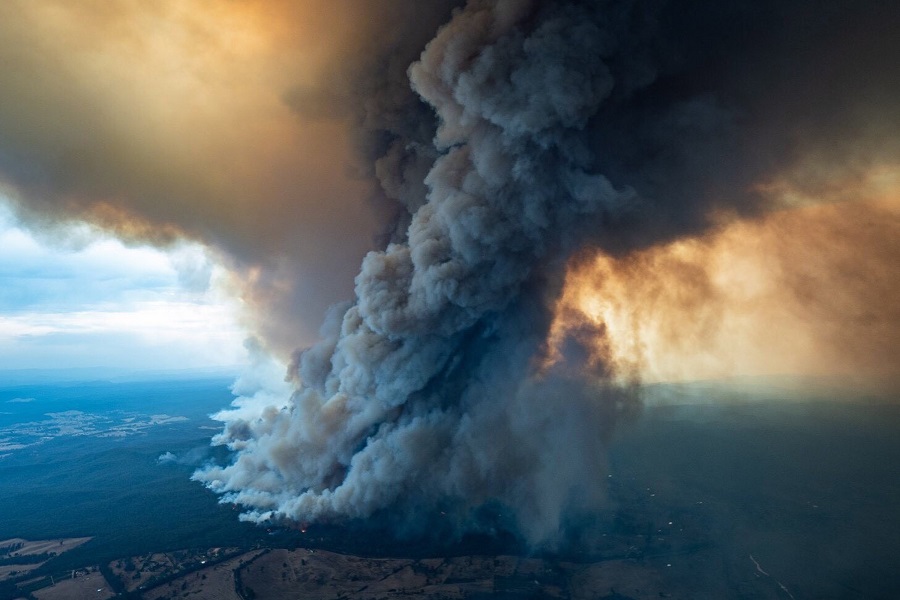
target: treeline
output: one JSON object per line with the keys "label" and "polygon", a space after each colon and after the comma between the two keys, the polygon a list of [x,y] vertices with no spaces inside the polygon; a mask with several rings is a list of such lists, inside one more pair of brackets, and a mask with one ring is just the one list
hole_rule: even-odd
{"label": "treeline", "polygon": [[[145,585],[147,589],[159,587],[184,576],[210,567],[246,553],[249,549],[241,548],[231,553],[222,554],[213,559],[207,559],[204,565],[196,560],[186,564],[182,569],[160,578],[148,581]],[[245,565],[243,561],[239,565],[241,566]]]}
{"label": "treeline", "polygon": [[0,559],[0,566],[17,565],[28,565],[42,563],[56,556],[56,553],[43,553],[41,554],[35,554],[15,556],[7,556]]}
{"label": "treeline", "polygon": [[16,542],[5,546],[0,547],[0,555],[9,554],[24,547],[24,542]]}
{"label": "treeline", "polygon": [[34,599],[34,596],[27,592],[21,591],[13,580],[6,580],[4,581],[0,581],[0,599],[5,600],[24,598]]}

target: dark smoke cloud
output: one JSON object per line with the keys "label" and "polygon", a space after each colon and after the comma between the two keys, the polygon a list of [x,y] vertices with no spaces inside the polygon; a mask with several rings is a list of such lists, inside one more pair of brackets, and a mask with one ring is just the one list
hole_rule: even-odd
{"label": "dark smoke cloud", "polygon": [[[753,3],[664,2],[471,2],[442,29],[408,71],[412,86],[439,118],[432,147],[425,147],[421,109],[411,110],[412,122],[388,110],[383,141],[375,168],[386,196],[399,200],[409,213],[408,228],[381,252],[369,252],[356,279],[356,302],[333,313],[318,344],[298,356],[298,388],[287,407],[263,411],[256,419],[232,419],[216,441],[238,451],[233,465],[199,472],[195,477],[246,508],[248,520],[366,517],[393,506],[411,515],[450,506],[463,514],[492,500],[512,509],[524,537],[539,544],[556,539],[566,515],[602,501],[604,435],[632,400],[628,392],[597,384],[605,373],[540,372],[534,367],[549,326],[549,305],[559,292],[564,258],[587,244],[618,253],[701,232],[718,220],[769,208],[757,186],[782,176],[809,177],[814,186],[816,165],[849,170],[892,158],[891,134],[870,126],[879,122],[896,132],[895,73],[887,56],[898,57],[894,36],[872,40],[864,35],[867,26],[897,21],[897,13],[874,4]],[[873,93],[857,96],[858,60],[863,62]],[[853,148],[855,164],[835,166]],[[820,61],[836,57],[843,62],[822,68]]]}

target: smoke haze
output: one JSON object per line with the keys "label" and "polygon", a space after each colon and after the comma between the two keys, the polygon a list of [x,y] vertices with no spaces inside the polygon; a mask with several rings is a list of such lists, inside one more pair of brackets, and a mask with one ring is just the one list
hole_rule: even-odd
{"label": "smoke haze", "polygon": [[[751,373],[770,369],[756,354],[772,340],[748,337],[746,349],[723,357],[722,349],[773,314],[790,322],[805,349],[792,367],[807,372],[882,373],[896,367],[871,365],[896,340],[898,314],[890,304],[898,276],[896,185],[874,197],[863,186],[875,172],[897,173],[900,114],[900,10],[888,2],[473,1],[453,2],[279,3],[236,2],[214,8],[173,3],[5,3],[2,8],[0,107],[0,176],[21,217],[37,227],[84,218],[130,239],[164,244],[184,236],[205,242],[230,265],[266,348],[283,353],[300,346],[291,367],[292,394],[278,399],[277,385],[246,391],[214,441],[235,450],[233,465],[199,471],[194,477],[244,509],[250,521],[362,518],[386,512],[401,514],[412,529],[445,511],[451,523],[468,522],[482,506],[493,505],[530,543],[554,543],[569,519],[603,504],[605,440],[617,421],[635,409],[634,389],[621,381],[728,374],[731,363],[752,363]],[[706,349],[715,364],[673,363],[683,346]],[[766,273],[767,293],[751,292],[753,269]],[[619,313],[592,310],[596,297]],[[312,333],[330,304],[317,343]],[[615,315],[632,320],[616,329]]]}
{"label": "smoke haze", "polygon": [[900,317],[896,304],[900,256],[900,194],[895,186],[885,199],[813,205],[770,213],[763,218],[736,222],[702,238],[687,238],[619,257],[589,252],[573,259],[551,331],[547,363],[551,365],[576,348],[588,365],[603,366],[621,380],[636,378],[644,382],[689,381],[735,377],[801,374],[855,381],[869,389],[896,390]]}
{"label": "smoke haze", "polygon": [[[386,2],[348,3],[312,2],[236,2],[205,6],[169,1],[149,3],[125,2],[6,2],[0,9],[0,88],[0,173],[4,191],[23,220],[39,230],[52,229],[47,237],[58,235],[58,225],[74,220],[89,220],[131,241],[166,244],[184,236],[207,243],[236,274],[236,288],[250,307],[248,314],[270,349],[284,353],[312,341],[328,305],[352,296],[352,279],[362,257],[389,225],[390,211],[367,200],[376,191],[353,150],[367,134],[351,128],[349,94],[363,94],[364,82],[349,80],[355,73],[380,66],[396,48],[411,61],[442,18],[419,19],[418,39],[380,39],[390,22],[417,22],[418,8]],[[298,88],[328,96],[328,113],[300,114],[292,108]],[[417,49],[402,51],[411,42]]]}

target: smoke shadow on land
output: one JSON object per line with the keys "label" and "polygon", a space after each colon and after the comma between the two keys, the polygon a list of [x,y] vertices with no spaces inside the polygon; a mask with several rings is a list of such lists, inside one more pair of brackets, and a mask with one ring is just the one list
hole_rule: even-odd
{"label": "smoke shadow on land", "polygon": [[732,387],[728,381],[694,385],[692,397],[677,385],[666,404],[657,400],[626,424],[620,424],[608,444],[607,505],[579,517],[568,517],[560,528],[561,541],[555,548],[529,546],[505,507],[493,501],[471,512],[471,529],[463,532],[438,510],[419,513],[429,529],[409,530],[403,515],[387,510],[344,523],[310,525],[306,532],[278,533],[299,547],[318,547],[361,555],[415,558],[503,554],[544,559],[549,566],[562,563],[596,564],[613,578],[627,565],[649,581],[659,578],[663,589],[728,598],[754,589],[763,597],[780,598],[779,582],[796,597],[838,597],[850,593],[865,597],[892,597],[900,587],[900,581],[884,557],[896,554],[900,524],[894,508],[900,496],[900,445],[895,434],[900,424],[900,406],[882,399],[866,401],[822,388],[805,402],[797,401],[789,382],[768,382],[752,391],[746,383]]}

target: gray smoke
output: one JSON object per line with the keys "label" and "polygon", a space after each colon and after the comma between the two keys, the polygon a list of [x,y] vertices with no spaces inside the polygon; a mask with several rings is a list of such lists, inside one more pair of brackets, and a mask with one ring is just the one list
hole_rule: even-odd
{"label": "gray smoke", "polygon": [[[602,503],[605,478],[603,443],[619,416],[634,407],[633,394],[608,383],[605,372],[588,373],[574,363],[544,373],[539,360],[566,258],[587,244],[617,253],[706,229],[717,212],[751,214],[766,208],[751,186],[773,173],[773,160],[785,165],[811,138],[812,127],[786,132],[762,117],[770,102],[751,87],[763,82],[785,83],[759,67],[774,59],[807,13],[802,6],[718,9],[708,3],[616,2],[472,1],[454,14],[408,71],[412,88],[438,117],[431,145],[424,147],[422,130],[399,117],[377,149],[374,170],[387,196],[399,202],[406,217],[385,250],[367,254],[355,282],[355,302],[334,309],[322,330],[322,341],[300,354],[293,369],[297,387],[286,406],[274,405],[229,419],[215,442],[236,451],[233,464],[199,471],[194,477],[244,509],[250,521],[360,518],[397,508],[410,518],[434,519],[440,509],[462,518],[489,502],[503,507],[528,541],[538,544],[555,541],[567,516]],[[821,16],[823,25],[801,34],[825,46],[839,13]],[[810,71],[787,71],[810,95],[822,86]],[[743,77],[732,76],[716,49],[746,63]],[[737,45],[729,27],[771,44],[761,47]],[[876,98],[861,115],[896,113]],[[857,131],[857,122],[840,121],[827,129]],[[825,98],[823,111],[807,110],[810,124],[835,102]],[[788,23],[780,32],[766,29],[776,18]]]}

